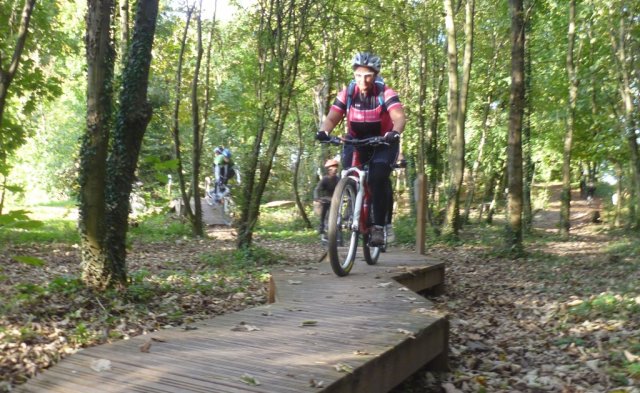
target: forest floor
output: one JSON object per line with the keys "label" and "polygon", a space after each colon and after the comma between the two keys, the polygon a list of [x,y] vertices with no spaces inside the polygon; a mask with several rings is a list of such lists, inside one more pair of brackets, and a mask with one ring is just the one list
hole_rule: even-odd
{"label": "forest floor", "polygon": [[[604,225],[591,223],[592,210],[599,207],[599,199],[591,206],[576,198],[572,204],[572,229],[569,239],[563,240],[557,236],[558,202],[553,202],[535,215],[533,235],[527,237],[526,256],[515,260],[504,259],[493,246],[501,241],[501,225],[464,227],[461,245],[437,245],[429,247],[428,256],[446,260],[446,294],[432,299],[437,309],[450,315],[450,373],[418,372],[404,384],[394,389],[394,393],[441,392],[640,392],[640,249],[620,246],[627,235],[605,230]],[[265,277],[271,265],[257,270],[255,266],[227,265],[229,258],[241,259],[234,254],[234,230],[212,227],[208,238],[201,240],[177,240],[150,244],[134,243],[129,252],[128,261],[132,285],[121,293],[94,293],[85,289],[78,280],[80,269],[78,248],[74,246],[50,244],[6,247],[2,252],[0,268],[0,299],[11,299],[4,304],[0,301],[0,392],[7,390],[81,347],[122,339],[156,329],[184,327],[193,321],[265,303],[267,293]],[[281,259],[277,263],[291,264],[315,262],[322,253],[320,246],[256,238],[256,244],[274,254],[264,256],[265,260]],[[19,263],[8,256],[25,254],[37,256],[46,262],[43,266]],[[631,242],[638,245],[637,235]]]}

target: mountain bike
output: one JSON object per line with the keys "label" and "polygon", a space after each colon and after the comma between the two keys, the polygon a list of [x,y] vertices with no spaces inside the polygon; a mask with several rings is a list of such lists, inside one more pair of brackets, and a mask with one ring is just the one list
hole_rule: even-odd
{"label": "mountain bike", "polygon": [[221,205],[223,213],[227,218],[231,219],[234,211],[234,203],[231,197],[231,190],[228,185],[218,182],[215,184],[207,178],[205,181],[205,201],[211,206]]}
{"label": "mountain bike", "polygon": [[[371,204],[371,195],[367,182],[369,168],[367,163],[361,163],[357,149],[354,149],[352,166],[341,173],[341,178],[334,191],[328,216],[327,237],[327,249],[331,266],[335,274],[339,276],[347,276],[352,268],[356,257],[359,238],[362,238],[363,253],[366,263],[370,265],[376,264],[381,252],[385,251],[386,245],[386,229],[385,233],[385,244],[381,246],[369,246],[369,240],[372,227]],[[336,144],[347,144],[355,146],[367,146],[372,147],[389,144],[382,137],[374,137],[363,139],[342,139],[334,137],[325,143]]]}

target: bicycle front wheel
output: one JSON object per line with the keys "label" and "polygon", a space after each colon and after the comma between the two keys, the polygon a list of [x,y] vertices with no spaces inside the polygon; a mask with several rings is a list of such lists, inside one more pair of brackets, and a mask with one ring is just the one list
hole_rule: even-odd
{"label": "bicycle front wheel", "polygon": [[364,258],[367,264],[371,265],[375,265],[377,262],[383,247],[374,247],[368,245],[369,241],[369,235],[365,235],[363,238],[363,250]]}
{"label": "bicycle front wheel", "polygon": [[352,268],[356,255],[358,240],[358,232],[352,229],[354,215],[356,196],[356,183],[354,179],[346,177],[339,181],[334,191],[329,212],[328,225],[328,253],[331,266],[335,274],[339,276],[344,276],[348,275]]}

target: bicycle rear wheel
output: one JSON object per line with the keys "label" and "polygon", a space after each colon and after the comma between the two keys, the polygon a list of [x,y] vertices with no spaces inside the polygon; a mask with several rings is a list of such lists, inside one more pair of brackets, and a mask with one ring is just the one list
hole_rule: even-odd
{"label": "bicycle rear wheel", "polygon": [[346,177],[339,181],[334,191],[329,212],[328,225],[328,253],[331,266],[335,274],[339,276],[344,276],[348,275],[353,266],[356,254],[358,242],[358,232],[352,229],[356,197],[356,183],[352,178]]}

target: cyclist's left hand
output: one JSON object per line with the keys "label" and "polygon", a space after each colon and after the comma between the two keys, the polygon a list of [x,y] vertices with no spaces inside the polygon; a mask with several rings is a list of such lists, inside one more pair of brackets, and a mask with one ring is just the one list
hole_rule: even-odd
{"label": "cyclist's left hand", "polygon": [[392,131],[385,133],[384,138],[386,142],[390,143],[398,141],[400,138],[400,133],[392,130]]}

